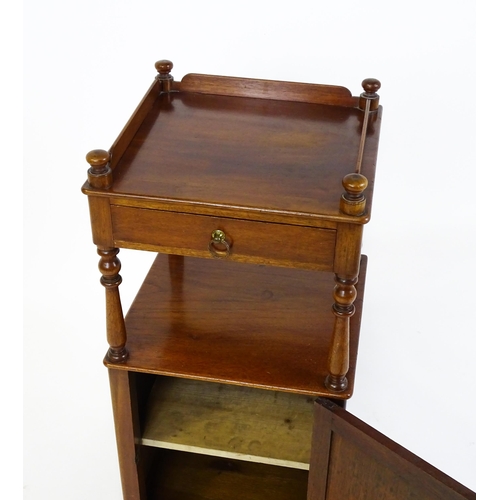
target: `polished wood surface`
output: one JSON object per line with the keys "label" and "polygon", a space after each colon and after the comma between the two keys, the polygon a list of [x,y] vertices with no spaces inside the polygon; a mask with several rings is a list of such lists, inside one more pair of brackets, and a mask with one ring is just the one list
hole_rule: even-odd
{"label": "polished wood surface", "polygon": [[214,255],[209,247],[212,231],[222,230],[228,242],[228,249],[223,249],[215,256],[235,261],[327,271],[333,271],[336,234],[334,230],[235,219],[140,209],[128,207],[111,206],[113,221],[114,244],[119,247],[153,251],[174,254],[209,258]]}
{"label": "polished wood surface", "polygon": [[[316,218],[326,227],[335,220],[345,219],[339,211],[338,201],[343,193],[342,179],[356,168],[363,112],[356,108],[185,93],[160,94],[113,171],[113,184],[106,195],[118,198],[113,203],[121,203],[121,198],[143,202],[162,200],[177,206],[177,211],[196,212],[197,207],[215,210],[222,207],[245,211],[249,219],[255,211],[273,221],[290,216]],[[367,206],[362,223],[368,220],[381,115],[381,109],[372,125],[364,152],[363,173],[371,182],[366,190]]]}
{"label": "polished wood surface", "polygon": [[135,383],[136,379],[135,374],[126,371],[108,370],[112,405],[122,487],[124,500],[138,500],[146,498],[146,485],[142,467],[138,467],[139,458],[141,454],[138,440],[141,434],[139,414],[138,393]]}
{"label": "polished wood surface", "polygon": [[[333,273],[235,263],[221,260],[171,257],[159,254],[126,317],[129,358],[123,363],[107,364],[116,368],[274,389],[313,395],[332,395],[323,383],[328,371],[328,355],[334,316],[331,310],[331,294],[334,284]],[[357,284],[356,311],[351,319],[350,363],[347,388],[335,396],[340,399],[349,399],[353,393],[366,270],[366,256],[361,261],[360,279]]]}
{"label": "polished wood surface", "polygon": [[[475,493],[338,406],[332,400],[320,399],[315,405],[315,420],[313,438],[313,450],[310,467],[308,491],[308,500],[359,500],[400,500],[404,499],[427,500],[472,500],[476,498]],[[423,409],[416,405],[416,412]]]}
{"label": "polished wood surface", "polygon": [[328,360],[329,373],[326,378],[325,384],[333,393],[345,390],[349,383],[347,375],[350,366],[351,332],[351,320],[355,314],[357,290],[356,286],[360,269],[361,246],[363,226],[358,224],[340,224],[337,232],[338,242],[334,260],[335,286],[333,290],[333,297],[334,301],[332,309],[334,316],[333,331]]}
{"label": "polished wood surface", "polygon": [[206,94],[256,98],[270,100],[282,100],[286,101],[354,107],[358,106],[358,98],[352,96],[351,92],[346,88],[341,86],[310,84],[291,82],[278,82],[270,80],[254,79],[194,74],[189,74],[184,76],[176,88],[183,92],[192,92]]}
{"label": "polished wood surface", "polygon": [[106,329],[109,348],[106,357],[109,361],[118,362],[122,362],[129,356],[125,346],[127,339],[126,330],[118,287],[121,283],[122,279],[119,273],[121,267],[121,263],[117,256],[119,250],[116,248],[102,248],[98,247],[98,253],[101,257],[99,261],[99,269],[102,273],[101,282],[105,289],[106,305]]}

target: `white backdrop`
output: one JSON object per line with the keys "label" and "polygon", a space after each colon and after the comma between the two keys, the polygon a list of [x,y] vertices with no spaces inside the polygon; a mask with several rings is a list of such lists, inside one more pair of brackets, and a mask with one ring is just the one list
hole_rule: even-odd
{"label": "white backdrop", "polygon": [[[372,218],[365,232],[364,251],[369,259],[356,387],[349,411],[464,484],[475,489],[475,146],[474,4],[473,0],[400,2],[390,0],[347,2],[334,0],[243,2],[218,0],[185,2],[121,0],[91,0],[75,2],[25,0],[24,147],[25,253],[24,354],[24,493],[26,500],[118,500],[121,494],[106,370],[101,363],[105,350],[104,292],[99,283],[98,258],[91,240],[87,201],[79,190],[86,177],[85,153],[94,148],[108,149],[155,76],[154,61],[164,58],[173,60],[176,80],[190,72],[344,85],[359,95],[361,80],[372,76],[382,81],[380,93],[384,114]],[[122,298],[126,309],[153,256],[122,251]]]}

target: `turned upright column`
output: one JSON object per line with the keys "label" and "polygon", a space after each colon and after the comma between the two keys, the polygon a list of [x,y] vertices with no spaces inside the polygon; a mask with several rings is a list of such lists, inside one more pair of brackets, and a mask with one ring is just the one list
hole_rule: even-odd
{"label": "turned upright column", "polygon": [[[357,295],[356,287],[359,273],[363,224],[341,223],[337,231],[337,250],[334,263],[335,277],[335,286],[333,292],[333,304],[334,322],[332,338],[329,356],[329,373],[325,382],[326,387],[333,392],[342,392],[348,387],[347,373],[349,369],[350,320],[355,312],[354,302]],[[363,215],[366,202],[363,192],[368,184],[367,178],[360,174],[352,173],[344,177],[343,182],[345,192],[341,200],[341,212],[353,215]]]}
{"label": "turned upright column", "polygon": [[356,285],[358,281],[360,265],[363,220],[356,224],[356,218],[365,216],[366,200],[364,193],[368,185],[368,180],[361,172],[366,135],[370,125],[370,118],[378,107],[379,97],[376,92],[380,87],[380,81],[371,78],[363,81],[362,85],[364,90],[359,99],[359,108],[363,110],[361,135],[357,161],[353,172],[344,177],[342,183],[345,191],[340,200],[340,212],[353,218],[351,223],[340,223],[337,232],[336,252],[334,261],[335,285],[333,292],[333,304],[334,324],[328,362],[329,373],[325,381],[325,385],[330,391],[338,393],[347,389],[348,385],[347,373],[349,369],[350,319],[355,313],[354,303],[357,295]]}
{"label": "turned upright column", "polygon": [[[125,346],[127,338],[118,285],[122,282],[120,274],[121,263],[117,256],[119,249],[107,245],[103,245],[101,241],[97,241],[97,251],[100,257],[99,268],[102,275],[101,282],[105,289],[106,305],[106,328],[109,347],[106,357],[107,361],[117,363],[125,361],[129,354]],[[112,171],[109,166],[110,154],[104,150],[93,150],[87,154],[86,160],[90,165],[88,172],[88,180],[91,187],[99,189],[108,189],[112,184]],[[93,205],[96,210],[105,210],[110,208],[105,199],[99,198],[102,203]],[[97,229],[94,233],[101,234]]]}

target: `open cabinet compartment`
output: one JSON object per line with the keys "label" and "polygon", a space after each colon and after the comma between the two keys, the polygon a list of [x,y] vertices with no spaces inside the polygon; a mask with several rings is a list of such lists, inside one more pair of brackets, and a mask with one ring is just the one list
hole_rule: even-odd
{"label": "open cabinet compartment", "polygon": [[156,376],[145,411],[144,425],[140,442],[145,451],[155,455],[146,478],[147,498],[190,499],[233,499],[236,491],[238,497],[250,500],[306,499],[313,420],[313,397],[303,395],[186,379]]}

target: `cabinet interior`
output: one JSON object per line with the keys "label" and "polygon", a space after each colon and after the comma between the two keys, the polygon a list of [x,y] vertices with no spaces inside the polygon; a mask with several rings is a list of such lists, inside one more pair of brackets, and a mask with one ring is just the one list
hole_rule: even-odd
{"label": "cabinet interior", "polygon": [[154,469],[148,482],[148,500],[233,500],[237,498],[241,500],[307,500],[307,488],[308,472],[303,470],[209,456],[169,450],[161,450],[154,459]]}
{"label": "cabinet interior", "polygon": [[173,377],[139,374],[150,387],[149,398],[143,401],[141,411],[143,423],[139,443],[149,451],[155,453],[154,467],[150,468],[147,480],[151,498],[160,498],[154,492],[163,492],[161,498],[175,498],[179,494],[185,499],[229,498],[235,487],[245,491],[243,498],[304,499],[306,495],[313,423],[313,396]]}

